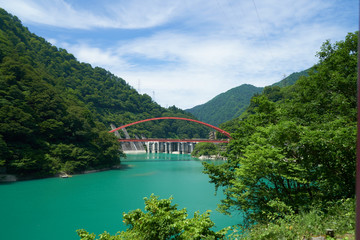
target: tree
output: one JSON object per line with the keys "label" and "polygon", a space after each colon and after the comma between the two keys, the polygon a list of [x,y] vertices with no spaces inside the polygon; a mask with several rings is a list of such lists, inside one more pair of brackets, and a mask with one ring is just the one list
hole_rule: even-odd
{"label": "tree", "polygon": [[[123,214],[124,223],[129,226],[127,230],[120,232],[113,236],[106,232],[99,235],[99,240],[134,239],[152,240],[157,239],[224,239],[226,233],[228,229],[226,228],[217,232],[210,230],[215,225],[210,219],[210,210],[200,215],[198,211],[194,213],[194,217],[189,219],[186,209],[177,210],[177,204],[172,204],[173,198],[165,199],[160,199],[152,194],[149,198],[144,198],[145,202],[145,212],[139,209]],[[77,231],[82,240],[93,240],[96,238],[95,234],[91,234],[82,229]]]}
{"label": "tree", "polygon": [[192,151],[191,155],[196,157],[203,156],[208,156],[215,155],[219,153],[219,147],[213,143],[204,142],[202,143],[197,143],[194,148],[193,153]]}
{"label": "tree", "polygon": [[[329,201],[335,201],[340,199],[353,197],[355,185],[356,127],[357,37],[357,33],[349,33],[345,40],[332,44],[328,41],[324,43],[318,55],[320,59],[309,75],[298,80],[293,86],[279,89],[267,89],[263,94],[253,97],[247,111],[237,120],[225,125],[225,130],[234,129],[233,139],[228,146],[227,153],[228,161],[220,166],[209,163],[204,163],[205,171],[217,188],[222,186],[225,196],[220,205],[220,210],[229,214],[233,209],[243,211],[249,222],[265,223],[283,217],[287,214],[299,211],[316,203],[323,207]],[[276,90],[276,97],[273,96],[274,90]]]}

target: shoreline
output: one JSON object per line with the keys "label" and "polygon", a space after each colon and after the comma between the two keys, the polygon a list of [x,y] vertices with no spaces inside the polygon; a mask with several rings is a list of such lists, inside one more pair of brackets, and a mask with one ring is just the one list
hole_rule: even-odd
{"label": "shoreline", "polygon": [[197,159],[204,160],[223,160],[223,161],[227,160],[227,158],[219,155],[202,155],[196,158],[199,158]]}
{"label": "shoreline", "polygon": [[[119,164],[121,165],[116,165],[111,167],[96,169],[87,170],[80,172],[76,172],[72,174],[71,174],[64,172],[59,172],[53,175],[46,176],[40,177],[32,176],[20,177],[13,174],[6,174],[4,173],[0,174],[0,184],[12,183],[22,181],[35,180],[39,179],[52,178],[70,178],[73,176],[87,174],[95,173],[104,171],[125,169],[132,166],[133,165],[125,164]],[[226,158],[219,155],[202,155],[198,157],[195,157],[201,160],[226,160]],[[128,154],[138,154],[134,151],[130,151],[132,152],[128,152]]]}

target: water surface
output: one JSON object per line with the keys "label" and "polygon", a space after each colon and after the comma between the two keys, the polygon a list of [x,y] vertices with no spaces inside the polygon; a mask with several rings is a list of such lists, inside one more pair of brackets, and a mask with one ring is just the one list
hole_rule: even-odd
{"label": "water surface", "polygon": [[214,186],[208,182],[208,176],[202,173],[203,167],[200,161],[188,155],[162,154],[149,154],[129,155],[123,163],[129,166],[125,169],[108,171],[74,176],[66,179],[54,178],[26,181],[0,185],[0,239],[18,240],[23,239],[35,240],[50,239],[56,240],[73,239],[79,239],[75,231],[82,228],[97,234],[107,231],[113,234],[121,230],[125,230],[126,226],[122,222],[122,213],[139,208],[144,210],[144,197],[148,197],[153,193],[163,198],[174,197],[173,203],[179,204],[178,209],[187,208],[190,217],[196,211],[204,212],[208,209],[213,210],[210,217],[216,224],[216,229],[218,229],[241,222],[241,215],[230,217],[218,213],[215,209],[223,194],[214,195]]}

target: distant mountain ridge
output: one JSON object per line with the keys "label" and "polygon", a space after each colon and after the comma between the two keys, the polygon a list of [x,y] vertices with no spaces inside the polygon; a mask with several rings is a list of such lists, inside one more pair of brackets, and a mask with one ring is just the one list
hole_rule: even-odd
{"label": "distant mountain ridge", "polygon": [[295,72],[286,77],[282,80],[271,85],[272,86],[277,86],[284,87],[289,86],[295,84],[295,83],[299,78],[303,76],[307,76],[309,75],[308,73],[310,69],[307,69],[300,72]]}
{"label": "distant mountain ridge", "polygon": [[196,106],[190,109],[184,110],[196,116],[200,120],[216,126],[238,116],[246,109],[252,96],[257,93],[261,93],[263,89],[262,87],[256,87],[247,83],[242,85],[231,89],[226,92],[220,94],[204,104]]}
{"label": "distant mountain ridge", "polygon": [[[222,123],[226,122],[239,116],[244,112],[249,105],[251,99],[254,94],[258,94],[262,92],[264,88],[262,87],[256,87],[250,84],[245,84],[238,86],[216,96],[212,99],[204,104],[198,105],[190,109],[184,110],[192,114],[200,120],[213,125],[218,126]],[[303,71],[290,74],[289,76],[278,82],[270,86],[278,86],[283,87],[292,85],[302,76],[307,76],[308,69]]]}

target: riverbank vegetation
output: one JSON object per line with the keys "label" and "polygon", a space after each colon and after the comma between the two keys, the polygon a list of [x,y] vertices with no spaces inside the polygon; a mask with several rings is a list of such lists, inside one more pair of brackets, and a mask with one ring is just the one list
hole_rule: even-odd
{"label": "riverbank vegetation", "polygon": [[[356,150],[356,114],[357,50],[358,32],[348,34],[345,40],[333,44],[326,40],[317,55],[320,62],[309,71],[309,76],[300,78],[293,86],[283,87],[275,86],[265,88],[262,94],[254,96],[248,109],[240,117],[221,126],[225,130],[233,133],[226,152],[227,160],[222,164],[214,164],[210,162],[203,162],[205,172],[217,189],[222,189],[225,196],[218,209],[225,214],[243,213],[245,218],[245,224],[234,228],[228,237],[235,239],[310,239],[315,236],[325,235],[328,228],[330,238],[354,239],[355,219],[355,172]],[[210,151],[214,148],[201,143],[198,150]]]}
{"label": "riverbank vegetation", "polygon": [[350,240],[355,239],[355,203],[354,199],[343,199],[337,202],[329,202],[327,207],[323,210],[321,207],[313,206],[308,209],[295,213],[293,212],[288,214],[282,218],[278,218],[265,224],[258,224],[254,225],[250,228],[239,227],[235,227],[232,232],[230,238],[233,239],[254,240],[269,239],[310,239],[313,237],[322,237],[328,239],[345,239]]}
{"label": "riverbank vegetation", "polygon": [[209,142],[204,142],[200,143],[197,143],[194,148],[194,149],[191,154],[193,157],[210,156],[214,155],[218,155],[220,151],[220,147],[217,145],[213,143]]}
{"label": "riverbank vegetation", "polygon": [[[349,33],[343,41],[333,43],[326,41],[317,54],[320,61],[293,85],[285,87],[274,86],[265,88],[263,92],[253,97],[249,107],[240,117],[219,126],[233,135],[226,152],[227,161],[220,165],[204,162],[205,172],[217,189],[223,189],[225,197],[219,206],[221,212],[228,214],[238,211],[245,215],[249,239],[271,239],[280,236],[292,239],[294,231],[304,235],[321,234],[315,230],[296,230],[302,221],[314,222],[314,228],[334,228],[344,234],[354,229],[353,222],[330,217],[339,214],[352,218],[354,210],[351,204],[355,191],[357,55],[358,33]],[[194,118],[177,107],[163,108],[156,103],[146,94],[140,94],[122,79],[103,69],[79,62],[64,49],[59,49],[22,27],[20,20],[0,8],[0,172],[14,174],[24,178],[50,176],[63,171],[69,173],[114,166],[120,163],[119,159],[122,155],[115,137],[108,133],[110,122],[118,125],[152,117],[171,116]],[[193,219],[187,219],[186,211],[178,209],[168,200],[159,200],[154,196],[146,200],[146,212],[136,210],[123,216],[130,229],[123,236],[137,236],[141,234],[161,234],[181,239],[194,234],[198,236],[221,237],[209,229],[214,225],[208,218],[208,213],[195,215]],[[132,136],[190,138],[208,137],[208,129],[189,122],[170,120],[157,123],[148,122],[128,130]],[[96,238],[90,234],[87,240]],[[79,230],[80,236],[87,233]],[[160,232],[153,233],[153,228]]]}
{"label": "riverbank vegetation", "polygon": [[[256,231],[263,231],[271,225],[273,229],[284,225],[288,219],[297,219],[301,214],[314,212],[325,216],[331,212],[327,207],[347,199],[353,199],[355,195],[356,128],[357,50],[358,32],[348,34],[345,40],[333,43],[326,41],[317,54],[319,61],[309,72],[309,76],[300,78],[292,87],[266,87],[262,94],[254,96],[247,111],[238,118],[220,126],[225,130],[231,132],[234,139],[229,143],[226,162],[220,165],[204,162],[205,172],[216,187],[223,189],[225,196],[218,209],[227,215],[237,211],[243,212],[250,228]],[[355,209],[351,208],[344,214],[352,214]],[[258,239],[273,239],[262,232],[264,237]],[[350,229],[355,227],[350,223]]]}
{"label": "riverbank vegetation", "polygon": [[[119,158],[123,156],[115,137],[108,133],[111,122],[117,126],[135,121],[154,117],[171,116],[193,118],[191,114],[175,107],[163,108],[155,102],[146,94],[140,94],[122,79],[103,69],[86,63],[81,63],[64,49],[60,49],[50,44],[42,38],[31,33],[23,26],[18,18],[9,14],[4,10],[0,8],[0,173],[14,174],[23,179],[51,176],[60,172],[72,173],[92,169],[105,168],[120,164]],[[127,129],[131,136],[147,137],[200,138],[208,135],[208,129],[191,122],[170,120],[164,121],[149,122]]]}
{"label": "riverbank vegetation", "polygon": [[[104,240],[137,239],[150,240],[157,239],[161,240],[172,239],[200,239],[223,239],[228,229],[224,229],[217,232],[210,229],[215,225],[210,218],[210,212],[208,211],[202,214],[195,212],[193,218],[188,218],[187,210],[185,209],[178,210],[176,204],[172,204],[173,198],[165,199],[158,199],[157,196],[152,195],[148,198],[144,198],[145,202],[145,213],[140,209],[135,210],[128,213],[123,213],[123,221],[129,228],[125,231],[119,232],[115,235],[111,235],[106,232],[100,234],[98,239]],[[77,231],[79,237],[83,240],[95,240],[96,235],[85,230],[82,229]]]}

